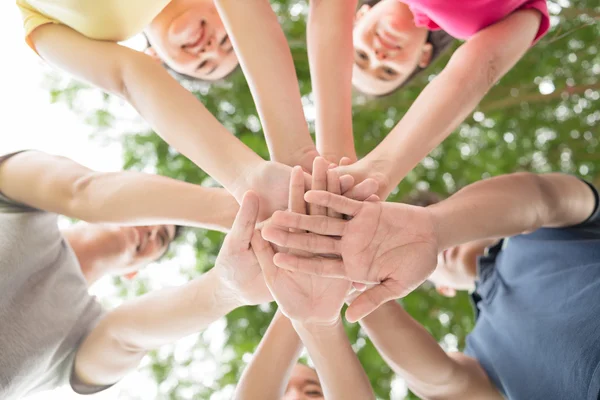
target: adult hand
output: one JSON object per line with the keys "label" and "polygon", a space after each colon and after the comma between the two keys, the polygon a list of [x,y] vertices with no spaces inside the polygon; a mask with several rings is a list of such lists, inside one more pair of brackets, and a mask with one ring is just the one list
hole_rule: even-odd
{"label": "adult hand", "polygon": [[[278,268],[273,262],[274,251],[270,244],[261,237],[259,232],[252,237],[252,244],[262,269],[266,283],[283,313],[289,318],[298,322],[319,325],[332,325],[338,321],[341,308],[351,283],[346,280],[319,277]],[[335,172],[328,170],[328,164],[323,158],[317,158],[314,163],[312,187],[327,189],[335,193],[341,193],[340,183]],[[295,167],[290,184],[290,203],[297,212],[293,215],[303,215],[302,210],[305,206],[303,197],[305,188],[300,167]],[[316,205],[309,211],[315,215],[326,216],[326,208]],[[295,257],[303,256],[289,253]]]}
{"label": "adult hand", "polygon": [[[433,221],[428,209],[403,204],[374,201],[361,202],[323,191],[309,191],[305,196],[306,202],[318,206],[327,207],[353,218],[347,221],[321,216],[309,216],[286,212],[274,213],[271,225],[262,231],[263,237],[277,245],[306,251],[316,254],[329,254],[340,255],[341,259],[317,257],[302,257],[291,254],[276,254],[273,262],[279,267],[294,272],[300,271],[324,277],[341,278],[366,284],[378,284],[363,293],[351,304],[346,313],[346,318],[352,322],[359,320],[387,301],[407,295],[421,284],[433,271],[437,264],[438,242]],[[288,232],[290,228],[311,231],[307,233]]]}
{"label": "adult hand", "polygon": [[235,298],[242,305],[252,305],[273,301],[272,296],[265,284],[262,272],[257,259],[250,245],[251,239],[254,233],[259,210],[259,196],[255,193],[249,190],[245,195],[230,232],[225,239],[216,261],[213,271],[227,291],[224,296]]}
{"label": "adult hand", "polygon": [[384,200],[387,198],[394,188],[391,184],[387,173],[385,172],[387,163],[385,162],[371,162],[368,158],[364,158],[352,164],[349,158],[345,158],[340,162],[340,166],[335,169],[339,176],[348,175],[352,176],[356,185],[368,179],[374,180],[378,184],[378,189],[376,193],[380,198]]}
{"label": "adult hand", "polygon": [[[286,165],[277,162],[269,161],[265,161],[255,168],[247,177],[243,178],[247,181],[242,187],[248,187],[260,196],[260,208],[258,220],[260,222],[269,218],[276,210],[287,210],[290,182],[290,177],[292,172],[292,168]],[[341,177],[341,185],[344,190],[348,190],[354,185],[354,180],[349,176]],[[311,188],[311,176],[306,173],[302,173],[304,181],[307,188]],[[372,187],[372,183],[368,186]]]}

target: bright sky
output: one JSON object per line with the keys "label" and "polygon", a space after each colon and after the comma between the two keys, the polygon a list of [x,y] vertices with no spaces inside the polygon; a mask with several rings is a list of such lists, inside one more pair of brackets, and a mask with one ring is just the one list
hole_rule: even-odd
{"label": "bright sky", "polygon": [[0,76],[0,88],[2,88],[2,119],[3,129],[0,135],[0,153],[27,148],[41,149],[47,152],[66,156],[94,169],[108,170],[121,168],[120,149],[118,145],[101,148],[96,144],[91,143],[88,138],[91,129],[87,126],[63,104],[49,105],[49,95],[40,85],[47,68],[23,40],[19,13],[14,1],[0,2],[0,35],[3,45],[3,53],[2,72]]}

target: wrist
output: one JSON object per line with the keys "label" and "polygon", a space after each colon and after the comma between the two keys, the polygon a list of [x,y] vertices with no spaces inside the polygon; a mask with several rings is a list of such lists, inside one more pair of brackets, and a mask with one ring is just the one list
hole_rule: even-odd
{"label": "wrist", "polygon": [[226,314],[235,309],[247,305],[241,298],[237,292],[227,284],[219,272],[219,266],[217,263],[213,268],[204,274],[208,287],[212,290],[214,302],[214,306],[221,310]]}
{"label": "wrist", "polygon": [[253,183],[256,177],[260,175],[265,167],[270,162],[263,160],[262,158],[256,162],[251,163],[244,171],[244,173],[240,174],[233,182],[229,191],[240,205],[245,193],[253,187]]}
{"label": "wrist", "polygon": [[393,181],[392,176],[394,172],[392,159],[384,156],[376,156],[368,155],[357,163],[363,164],[364,171],[368,172],[366,177],[376,180],[379,185],[378,193],[387,193],[391,192],[390,184]]}
{"label": "wrist", "polygon": [[343,326],[340,315],[331,320],[324,321],[304,320],[291,320],[292,323],[297,332],[301,331],[306,333],[315,334],[320,334],[334,332]]}

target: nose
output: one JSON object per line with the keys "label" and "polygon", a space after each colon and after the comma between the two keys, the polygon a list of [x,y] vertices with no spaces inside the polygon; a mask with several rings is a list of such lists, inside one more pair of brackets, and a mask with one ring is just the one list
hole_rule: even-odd
{"label": "nose", "polygon": [[219,51],[218,41],[216,35],[213,34],[207,41],[204,46],[200,49],[199,53],[201,54],[212,55],[216,55]]}
{"label": "nose", "polygon": [[386,50],[381,48],[375,48],[375,57],[380,61],[384,60],[387,58],[388,54]]}

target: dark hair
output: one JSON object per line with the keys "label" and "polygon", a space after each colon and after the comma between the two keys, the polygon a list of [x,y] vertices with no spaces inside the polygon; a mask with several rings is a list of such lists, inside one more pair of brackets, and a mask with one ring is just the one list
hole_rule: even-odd
{"label": "dark hair", "polygon": [[[430,31],[429,30],[426,42],[432,45],[432,51],[431,58],[429,63],[426,67],[422,68],[417,65],[415,69],[406,79],[403,83],[389,92],[374,96],[375,97],[382,97],[392,95],[407,85],[424,70],[430,66],[443,54],[447,51],[455,40],[455,38],[442,30]],[[367,5],[373,7],[382,0],[363,0],[360,5]]]}
{"label": "dark hair", "polygon": [[410,205],[422,207],[427,207],[432,205],[438,203],[444,199],[444,197],[434,192],[426,191],[417,191],[412,193],[405,198],[403,202]]}
{"label": "dark hair", "polygon": [[172,243],[176,241],[178,238],[182,237],[185,232],[186,228],[186,227],[178,225],[175,225],[175,230],[173,238],[168,244],[166,248],[159,258],[158,258],[154,261],[156,262],[164,258],[167,254],[168,253]]}

